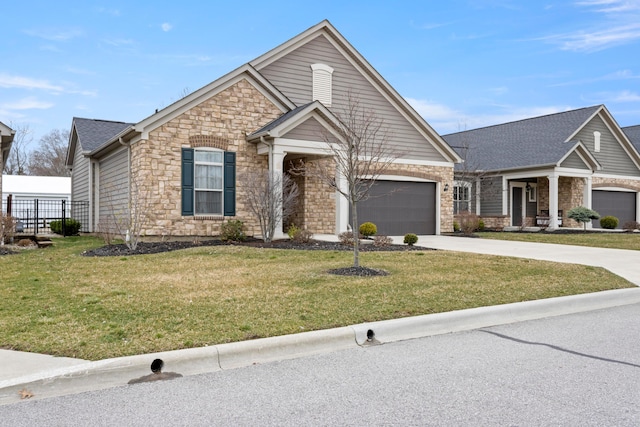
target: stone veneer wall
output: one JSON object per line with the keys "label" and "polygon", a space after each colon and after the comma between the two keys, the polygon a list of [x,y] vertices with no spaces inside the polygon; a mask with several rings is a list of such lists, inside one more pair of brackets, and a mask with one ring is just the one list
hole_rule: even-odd
{"label": "stone veneer wall", "polygon": [[[146,209],[147,218],[143,235],[192,236],[207,236],[219,234],[221,224],[228,219],[238,219],[245,222],[248,234],[259,234],[259,226],[253,218],[246,213],[242,183],[243,173],[249,170],[268,169],[268,160],[266,156],[257,156],[256,145],[246,143],[245,136],[280,116],[282,112],[248,82],[242,80],[152,131],[148,140],[142,140],[132,145],[132,179],[141,183],[141,194],[146,195],[149,203]],[[211,216],[203,217],[182,217],[181,212],[181,148],[204,145],[236,152],[236,217]]]}

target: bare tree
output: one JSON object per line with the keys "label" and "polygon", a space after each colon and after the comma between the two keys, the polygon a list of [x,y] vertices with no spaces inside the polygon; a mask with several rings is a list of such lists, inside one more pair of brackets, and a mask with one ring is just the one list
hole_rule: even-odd
{"label": "bare tree", "polygon": [[143,178],[139,175],[131,175],[129,181],[129,185],[127,189],[118,191],[118,188],[114,185],[107,187],[103,190],[103,196],[105,200],[104,207],[106,211],[106,216],[102,216],[98,225],[99,232],[102,234],[105,241],[112,240],[110,234],[116,234],[120,236],[130,250],[136,250],[137,246],[141,239],[142,232],[147,221],[148,214],[151,207],[151,201],[150,194],[143,184]]}
{"label": "bare tree", "polygon": [[10,127],[16,131],[9,155],[5,165],[5,172],[10,175],[25,175],[29,174],[28,162],[29,160],[29,152],[28,148],[33,140],[33,133],[28,124],[19,124],[11,123]]}
{"label": "bare tree", "polygon": [[29,157],[28,166],[30,174],[42,176],[70,176],[69,171],[65,165],[66,152],[69,138],[69,130],[54,129],[40,139],[38,148],[32,151]]}
{"label": "bare tree", "polygon": [[348,200],[351,210],[351,224],[354,235],[353,243],[354,267],[359,267],[359,243],[358,235],[359,225],[357,207],[358,202],[366,200],[370,197],[370,191],[375,182],[392,164],[401,155],[390,143],[390,131],[383,118],[376,115],[374,111],[367,108],[360,102],[360,98],[351,92],[348,92],[342,108],[336,108],[331,111],[337,119],[334,132],[325,132],[322,137],[327,146],[326,152],[334,162],[318,161],[302,163],[294,166],[293,171],[308,177],[314,177],[338,192]]}
{"label": "bare tree", "polygon": [[263,240],[268,243],[274,238],[276,225],[284,222],[294,214],[298,202],[299,190],[294,180],[286,173],[281,175],[275,174],[271,171],[248,171],[244,176],[243,182],[245,189],[245,197],[247,206],[259,222]]}

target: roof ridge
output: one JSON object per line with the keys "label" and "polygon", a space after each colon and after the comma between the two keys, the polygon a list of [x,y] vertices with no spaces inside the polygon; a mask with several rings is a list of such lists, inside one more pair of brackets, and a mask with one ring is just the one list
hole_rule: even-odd
{"label": "roof ridge", "polygon": [[491,125],[481,127],[452,133],[443,136],[448,136],[460,134],[486,129],[518,123],[527,121],[540,119],[558,115],[590,109],[597,108],[604,106],[604,104],[600,104],[587,107],[583,107],[575,109],[569,110],[553,113],[545,114],[538,116],[525,118],[523,119],[517,120]]}
{"label": "roof ridge", "polygon": [[78,117],[73,117],[73,120],[85,120],[94,121],[111,123],[126,124],[132,124],[132,122],[127,122],[115,120],[99,119],[90,118]]}

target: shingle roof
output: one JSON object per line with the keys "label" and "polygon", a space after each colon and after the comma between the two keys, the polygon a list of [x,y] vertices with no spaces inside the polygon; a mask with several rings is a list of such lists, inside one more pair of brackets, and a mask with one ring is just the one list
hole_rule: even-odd
{"label": "shingle roof", "polygon": [[640,151],[640,125],[634,125],[636,126],[632,126],[621,128],[627,137],[631,142],[636,149],[636,150]]}
{"label": "shingle roof", "polygon": [[279,117],[251,134],[252,135],[256,135],[262,133],[267,132],[275,128],[282,123],[298,114],[301,111],[309,105],[314,102],[311,102],[297,107],[292,110],[285,113]]}
{"label": "shingle roof", "polygon": [[579,129],[601,106],[600,105],[579,109],[466,131],[451,134],[443,136],[446,142],[456,150],[468,164],[457,164],[455,169],[463,169],[471,167],[478,170],[493,171],[555,164],[564,157],[577,141],[567,141],[569,137]]}
{"label": "shingle roof", "polygon": [[73,120],[78,137],[78,141],[83,151],[91,151],[97,148],[119,133],[126,128],[133,125],[133,123],[117,122],[104,120],[80,118],[74,117]]}

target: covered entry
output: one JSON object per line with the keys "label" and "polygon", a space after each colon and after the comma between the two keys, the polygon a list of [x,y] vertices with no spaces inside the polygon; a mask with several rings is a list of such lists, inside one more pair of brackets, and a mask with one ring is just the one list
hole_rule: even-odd
{"label": "covered entry", "polygon": [[371,189],[369,200],[358,202],[358,219],[360,224],[368,221],[376,224],[379,235],[397,236],[409,233],[428,235],[436,234],[436,183],[430,182],[410,182],[377,180]]}
{"label": "covered entry", "polygon": [[[615,216],[619,221],[618,228],[621,228],[625,222],[636,220],[636,192],[615,191],[595,190],[592,194],[592,206],[595,211],[599,213],[601,217],[608,216]],[[594,221],[594,227],[600,227],[599,221]]]}

